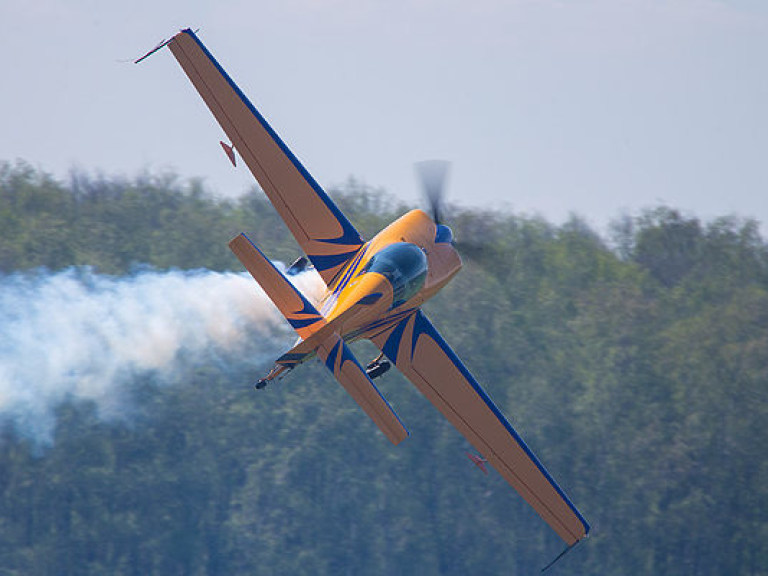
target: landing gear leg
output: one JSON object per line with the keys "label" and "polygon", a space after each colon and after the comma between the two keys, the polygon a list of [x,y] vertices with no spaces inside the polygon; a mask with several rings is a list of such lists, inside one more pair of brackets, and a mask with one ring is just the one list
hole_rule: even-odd
{"label": "landing gear leg", "polygon": [[372,380],[384,374],[391,368],[391,364],[388,360],[384,358],[384,354],[383,351],[380,355],[369,364],[367,365],[366,369],[366,373],[371,380]]}

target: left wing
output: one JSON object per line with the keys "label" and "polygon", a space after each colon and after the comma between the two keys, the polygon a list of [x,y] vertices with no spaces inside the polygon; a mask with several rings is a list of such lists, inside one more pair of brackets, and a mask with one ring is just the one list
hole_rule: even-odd
{"label": "left wing", "polygon": [[185,29],[166,43],[187,75],[282,218],[307,256],[328,286],[364,243],[358,232],[294,155],[209,52],[193,31]]}
{"label": "left wing", "polygon": [[378,334],[370,338],[411,382],[417,387],[543,518],[570,547],[589,533],[589,525],[562,490],[426,317],[420,309]]}

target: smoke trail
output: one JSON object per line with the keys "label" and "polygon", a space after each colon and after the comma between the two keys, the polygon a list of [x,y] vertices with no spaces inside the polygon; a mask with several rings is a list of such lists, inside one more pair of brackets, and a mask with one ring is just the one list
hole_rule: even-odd
{"label": "smoke trail", "polygon": [[[52,274],[42,271],[0,276],[0,418],[12,420],[20,431],[42,442],[49,441],[54,423],[53,409],[62,401],[69,398],[94,400],[101,416],[117,416],[121,410],[121,389],[137,374],[152,372],[163,380],[172,381],[191,359],[215,356],[234,359],[236,354],[254,361],[265,361],[291,338],[274,338],[275,332],[285,326],[281,316],[254,281],[246,274],[222,273],[207,271],[144,271],[128,277],[114,277],[95,274],[89,268],[74,268]],[[291,279],[311,298],[318,296],[323,284],[316,273],[308,272]]]}

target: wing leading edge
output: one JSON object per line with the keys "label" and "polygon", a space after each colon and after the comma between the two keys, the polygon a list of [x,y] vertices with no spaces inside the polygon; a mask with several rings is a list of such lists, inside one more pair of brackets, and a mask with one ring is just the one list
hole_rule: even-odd
{"label": "wing leading edge", "polygon": [[175,35],[168,43],[170,49],[252,173],[326,284],[330,283],[364,243],[357,231],[218,63],[194,33],[188,29]]}
{"label": "wing leading edge", "polygon": [[590,530],[588,523],[515,430],[426,317],[420,309],[371,339],[398,368],[441,412],[523,497],[569,546],[584,538]]}

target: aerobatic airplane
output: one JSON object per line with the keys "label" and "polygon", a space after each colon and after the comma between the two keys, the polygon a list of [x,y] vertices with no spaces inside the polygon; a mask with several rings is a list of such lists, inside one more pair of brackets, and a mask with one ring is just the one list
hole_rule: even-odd
{"label": "aerobatic airplane", "polygon": [[[449,282],[462,266],[449,228],[420,209],[409,211],[366,242],[190,29],[186,29],[162,43],[138,61],[167,45],[232,143],[221,143],[233,165],[236,152],[242,158],[328,288],[318,310],[243,233],[230,241],[230,248],[298,333],[297,345],[277,359],[274,369],[257,384],[258,389],[310,358],[317,356],[391,442],[396,445],[408,436],[408,431],[372,381],[394,364],[483,456],[471,458],[480,466],[487,461],[513,486],[570,547],[589,534],[588,523],[424,314],[420,306]],[[382,354],[364,369],[346,344],[365,337],[377,346]]]}

